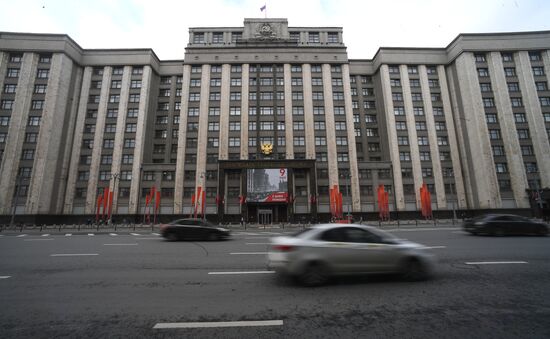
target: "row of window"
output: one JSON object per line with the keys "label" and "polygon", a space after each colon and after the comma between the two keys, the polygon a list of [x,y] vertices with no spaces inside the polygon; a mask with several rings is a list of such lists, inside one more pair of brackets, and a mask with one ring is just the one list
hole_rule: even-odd
{"label": "row of window", "polygon": [[[18,78],[20,74],[20,69],[18,68],[8,68],[7,70],[6,77],[9,78]],[[36,77],[39,79],[48,79],[50,70],[48,69],[37,69]]]}
{"label": "row of window", "polygon": [[[528,51],[529,59],[532,61],[541,61],[542,59],[541,52],[539,51],[530,51],[529,53]],[[514,58],[513,53],[507,52],[503,52],[502,51],[501,56],[504,62],[510,62],[514,61]],[[474,56],[476,62],[479,63],[483,63],[487,62],[485,53],[475,53]]]}
{"label": "row of window", "polygon": [[[401,146],[405,146],[409,145],[409,137],[407,136],[397,136],[397,144]],[[418,135],[417,140],[419,146],[429,146],[429,138],[426,136],[419,136]],[[437,136],[437,145],[441,146],[445,146],[449,144],[447,136]]]}
{"label": "row of window", "polygon": [[[409,86],[412,88],[417,88],[421,87],[420,80],[418,79],[409,79]],[[435,79],[428,79],[428,86],[431,88],[438,88],[439,86],[439,80]],[[391,80],[390,78],[390,86],[393,87],[401,87],[401,79],[392,78]]]}
{"label": "row of window", "polygon": [[[128,102],[133,103],[139,103],[140,101],[140,94],[134,94],[129,94]],[[120,101],[120,95],[118,94],[111,94],[108,99],[108,103],[119,103]],[[90,95],[89,98],[88,103],[93,104],[99,104],[100,100],[100,95]]]}
{"label": "row of window", "polygon": [[[534,76],[543,76],[545,75],[544,68],[543,66],[533,66],[532,68],[532,72]],[[506,67],[505,66],[504,71],[506,77],[513,77],[517,76],[515,67]],[[481,77],[488,77],[489,75],[489,69],[487,68],[477,68],[478,76]]]}
{"label": "row of window", "polygon": [[[396,65],[388,65],[388,70],[390,74],[399,74],[400,72],[400,66]],[[409,65],[408,64],[407,69],[408,74],[417,74],[419,73],[418,68],[418,66],[414,65]],[[426,70],[428,75],[432,75],[437,74],[437,68],[434,66],[426,66]]]}
{"label": "row of window", "polygon": [[[12,63],[20,63],[22,62],[23,54],[18,53],[16,54],[10,54],[9,58],[9,62]],[[51,63],[52,54],[40,54],[39,57],[39,63]]]}
{"label": "row of window", "polygon": [[[254,65],[250,65],[249,70],[250,73],[262,72],[270,73],[274,70],[278,73],[283,73],[283,66],[281,65],[274,66],[268,65],[264,65],[258,66]],[[222,73],[222,65],[210,65],[210,73]],[[312,73],[322,73],[322,65],[312,64],[310,67]],[[191,73],[197,74],[202,72],[202,65],[191,65]],[[292,73],[302,73],[302,65],[290,65],[291,69],[290,69]],[[238,73],[242,72],[242,65],[231,65],[231,73]],[[331,65],[331,73],[341,73],[342,69],[340,65]]]}

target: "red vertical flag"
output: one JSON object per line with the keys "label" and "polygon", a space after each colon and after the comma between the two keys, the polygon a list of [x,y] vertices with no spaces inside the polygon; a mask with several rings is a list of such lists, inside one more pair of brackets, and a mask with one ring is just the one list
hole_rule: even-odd
{"label": "red vertical flag", "polygon": [[105,219],[107,210],[107,207],[109,195],[109,187],[105,187],[103,193],[103,205],[102,218]]}
{"label": "red vertical flag", "polygon": [[156,225],[156,218],[159,211],[160,201],[160,191],[156,191],[156,197],[154,211],[154,222]]}
{"label": "red vertical flag", "polygon": [[205,208],[206,192],[204,191],[202,191],[202,200],[201,209],[201,213],[204,219],[205,213]]}
{"label": "red vertical flag", "polygon": [[113,193],[111,190],[109,193],[108,210],[108,219],[111,219],[112,211],[113,197]]}

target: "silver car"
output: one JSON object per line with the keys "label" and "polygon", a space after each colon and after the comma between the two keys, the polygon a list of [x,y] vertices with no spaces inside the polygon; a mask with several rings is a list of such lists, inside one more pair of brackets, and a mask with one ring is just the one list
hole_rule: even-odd
{"label": "silver car", "polygon": [[390,234],[369,226],[344,224],[324,224],[314,226],[292,236],[284,236],[272,238],[268,256],[268,267],[280,273],[296,277],[302,283],[309,286],[320,285],[326,282],[330,276],[367,273],[402,273],[407,280],[419,280],[427,278],[432,274],[435,261],[434,257],[430,250],[425,246],[397,238]]}

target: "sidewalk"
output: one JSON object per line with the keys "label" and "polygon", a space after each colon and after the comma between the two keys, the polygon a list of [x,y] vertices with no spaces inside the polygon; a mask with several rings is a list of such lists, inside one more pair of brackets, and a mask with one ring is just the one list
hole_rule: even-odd
{"label": "sidewalk", "polygon": [[[63,225],[27,225],[10,227],[6,225],[0,225],[0,234],[27,233],[45,233],[54,234],[58,233],[85,234],[92,233],[96,234],[124,232],[153,232],[160,233],[159,225],[134,224],[94,225]],[[409,228],[425,228],[434,227],[438,228],[451,227],[459,227],[461,224],[461,220],[455,220],[448,219],[444,220],[411,220],[389,221],[380,222],[376,221],[363,221],[362,224],[377,227],[382,229]],[[243,226],[239,223],[233,224],[221,225],[219,226],[235,231],[258,230],[272,230],[276,229],[281,230],[286,229],[293,230],[297,230],[313,226],[308,223],[303,224],[299,223],[292,224],[286,223],[279,223],[267,225],[253,224],[246,224]]]}

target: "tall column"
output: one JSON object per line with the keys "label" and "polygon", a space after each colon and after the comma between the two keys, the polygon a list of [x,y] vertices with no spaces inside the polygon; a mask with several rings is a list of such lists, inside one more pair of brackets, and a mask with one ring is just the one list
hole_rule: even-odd
{"label": "tall column", "polygon": [[529,202],[525,193],[528,186],[527,182],[527,178],[524,167],[520,144],[518,138],[517,131],[509,94],[501,56],[499,52],[492,52],[487,55],[487,60],[489,68],[489,74],[491,74],[491,85],[493,92],[499,118],[499,122],[506,156],[513,194],[517,207],[522,208],[529,208]]}
{"label": "tall column", "polygon": [[11,214],[12,200],[14,195],[15,185],[25,136],[25,132],[31,105],[31,98],[33,90],[33,86],[37,71],[38,55],[31,53],[25,53],[22,59],[21,66],[15,99],[11,114],[10,125],[3,157],[0,178],[0,214]]}
{"label": "tall column", "polygon": [[63,132],[51,133],[57,128],[63,128],[67,110],[68,97],[70,89],[73,64],[72,60],[64,54],[55,53],[52,58],[44,105],[33,166],[33,173],[29,186],[29,195],[27,199],[26,214],[43,214],[52,213],[51,207],[56,202],[51,198],[57,195],[53,191],[60,186],[56,184],[58,163],[63,161],[61,150],[61,144],[65,136]]}
{"label": "tall column", "polygon": [[405,208],[403,188],[401,167],[399,155],[399,148],[397,142],[397,136],[392,95],[388,65],[385,64],[380,66],[380,71],[382,87],[382,92],[385,110],[386,125],[388,136],[388,144],[393,174],[392,172],[394,186],[393,189],[393,193],[397,202],[396,210],[402,210]]}
{"label": "tall column", "polygon": [[[124,142],[125,128],[130,88],[132,66],[124,66],[120,94],[120,103],[119,103],[115,137],[114,142],[112,163],[111,170],[111,174],[120,174]],[[120,180],[111,180],[110,189],[113,193],[113,205],[112,209],[113,213],[117,213],[119,184]],[[132,177],[132,181],[136,180],[139,181],[139,173],[137,177]],[[140,97],[140,102],[146,98]]]}
{"label": "tall column", "polygon": [[358,167],[356,147],[356,142],[352,103],[350,79],[349,64],[342,64],[342,76],[345,99],[345,108],[347,132],[349,161],[351,179],[350,177],[351,182],[352,208],[353,212],[361,212],[361,207],[359,183]]}
{"label": "tall column", "polygon": [[112,74],[112,67],[109,66],[104,68],[101,91],[100,92],[100,101],[98,106],[98,110],[94,138],[92,158],[90,168],[89,178],[86,199],[86,213],[89,214],[95,213],[94,209],[97,192],[98,180],[101,154],[105,125],[106,114],[109,97],[109,92]]}
{"label": "tall column", "polygon": [[[434,119],[433,114],[433,109],[431,97],[431,93],[428,81],[427,73],[425,65],[420,65],[419,68],[420,81],[424,108],[428,135],[429,139],[429,144],[432,162],[432,166],[436,193],[436,201],[439,209],[446,209],[447,205],[440,158]],[[440,89],[443,93],[443,88]]]}
{"label": "tall column", "polygon": [[323,84],[326,126],[327,146],[327,151],[330,156],[328,159],[329,183],[329,187],[333,187],[335,185],[339,185],[339,175],[337,159],[336,154],[337,156],[336,138],[335,127],[334,110],[333,97],[331,73],[331,64],[322,64],[322,74]]}
{"label": "tall column", "polygon": [[178,141],[176,169],[175,177],[174,200],[174,213],[179,214],[183,213],[183,198],[184,176],[185,154],[187,131],[188,104],[189,98],[190,75],[191,67],[190,65],[184,65],[182,72],[182,90],[181,99],[180,118],[178,134]]}
{"label": "tall column", "polygon": [[[311,64],[303,64],[302,67],[303,96],[304,100],[304,115],[305,135],[306,155],[306,159],[315,159],[316,157],[315,146],[313,108],[312,90],[311,73]],[[288,140],[287,143],[293,143],[293,140]]]}
{"label": "tall column", "polygon": [[[64,149],[63,160],[60,177],[60,182],[57,196],[57,200],[53,213],[59,214],[63,214],[65,204],[66,194],[67,191],[72,190],[71,199],[74,199],[74,185],[72,188],[68,187],[68,180],[70,175],[71,155],[74,151],[75,148],[80,150],[81,144],[81,140],[77,143],[71,142],[67,142],[62,146]],[[73,141],[76,132],[75,127],[77,124],[79,99],[82,87],[83,68],[77,67],[71,80],[72,88],[72,96],[69,100],[70,106],[68,110],[68,116],[67,135],[65,140]]]}
{"label": "tall column", "polygon": [[291,81],[292,77],[291,72],[291,64],[284,64],[284,87],[285,109],[285,128],[286,150],[286,159],[294,159],[293,138],[293,126],[292,103],[292,88]]}
{"label": "tall column", "polygon": [[[221,90],[220,115],[219,149],[219,160],[228,160],[228,154],[229,112],[230,86],[230,70],[231,66],[228,64],[223,64],[222,67]],[[243,125],[241,129],[245,128]],[[206,139],[198,139],[201,140],[207,140]]]}
{"label": "tall column", "polygon": [[84,70],[84,72],[79,99],[74,101],[78,101],[78,107],[75,130],[73,140],[73,145],[70,159],[70,165],[68,174],[67,187],[65,194],[65,202],[63,212],[65,214],[71,214],[73,210],[74,196],[79,163],[80,153],[82,145],[83,134],[86,116],[88,99],[90,90],[92,72],[93,68],[88,65]]}
{"label": "tall column", "polygon": [[489,136],[480,89],[473,53],[469,52],[465,52],[456,59],[457,79],[459,85],[463,111],[465,140],[467,144],[467,161],[470,163],[473,187],[476,192],[474,200],[475,205],[470,207],[485,209],[483,208],[499,208],[501,204],[501,200]]}
{"label": "tall column", "polygon": [[403,94],[404,105],[409,141],[409,146],[411,158],[415,195],[417,208],[421,207],[420,189],[423,182],[420,159],[418,141],[416,130],[416,124],[413,108],[411,91],[407,67],[406,65],[400,65],[400,71],[401,83]]}
{"label": "tall column", "polygon": [[[200,186],[205,189],[206,176],[200,174],[205,172],[206,167],[207,145],[204,141],[207,140],[208,128],[208,116],[209,104],[210,84],[209,86],[211,66],[209,65],[202,65],[201,83],[202,85],[200,95],[199,122],[198,136],[197,138],[199,141],[197,145],[197,164],[196,169],[195,190]],[[202,209],[202,200],[198,198],[198,202],[197,206],[199,211]],[[220,126],[220,128],[228,128],[228,126]]]}
{"label": "tall column", "polygon": [[0,51],[0,99],[2,98],[4,86],[5,79],[7,70],[7,66],[9,59],[9,54],[5,52]]}
{"label": "tall column", "polygon": [[241,86],[241,135],[240,158],[242,160],[248,159],[248,144],[249,130],[248,131],[249,114],[249,64],[243,64],[241,68],[242,69]]}
{"label": "tall column", "polygon": [[[522,51],[517,54],[518,77],[527,119],[538,167],[538,172],[541,182],[542,187],[550,187],[550,147],[546,130],[546,126],[544,120],[537,92],[528,52]],[[545,69],[548,75],[550,71],[549,67],[550,63],[548,52],[542,53],[545,64]]]}
{"label": "tall column", "polygon": [[149,106],[149,95],[151,92],[152,74],[152,70],[150,66],[143,66],[142,85],[140,92],[140,100],[138,108],[137,130],[136,131],[135,137],[134,160],[132,168],[132,179],[130,188],[129,207],[129,214],[136,214],[138,208],[137,203],[141,192],[139,192],[140,182],[140,169],[143,159],[145,144],[148,140],[145,140],[145,134],[147,127],[147,113]]}
{"label": "tall column", "polygon": [[[457,138],[457,132],[455,129],[455,124],[453,120],[453,111],[450,98],[449,93],[454,91],[449,87],[444,66],[440,65],[437,68],[441,91],[441,96],[446,125],[447,125],[447,133],[449,141],[454,178],[456,199],[458,202],[458,207],[462,209],[467,208],[466,197],[464,186],[464,180],[462,172],[463,168],[461,163]],[[454,111],[457,112],[456,116],[459,117],[457,105],[454,105],[455,107]]]}

